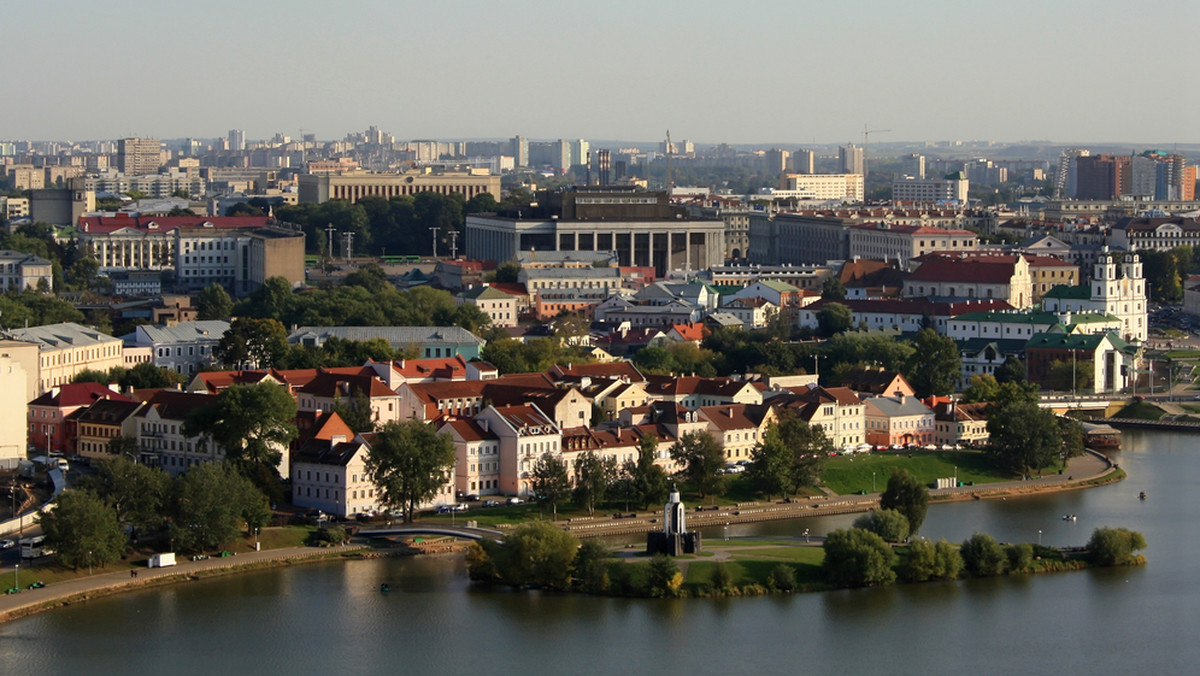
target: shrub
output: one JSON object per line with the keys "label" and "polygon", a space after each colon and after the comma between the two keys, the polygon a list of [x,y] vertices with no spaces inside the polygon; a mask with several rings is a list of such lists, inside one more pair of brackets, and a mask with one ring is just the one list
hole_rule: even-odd
{"label": "shrub", "polygon": [[906,552],[902,555],[899,567],[899,576],[901,580],[908,582],[924,582],[932,578],[936,567],[936,547],[931,543],[924,540],[917,540],[909,544]]}
{"label": "shrub", "polygon": [[936,564],[933,575],[934,579],[952,580],[958,579],[964,567],[964,560],[958,549],[943,539],[935,545],[936,555]]}
{"label": "shrub", "polygon": [[878,535],[888,542],[902,542],[909,537],[909,523],[907,517],[899,511],[892,509],[878,509],[858,517],[852,527],[870,531]]}
{"label": "shrub", "polygon": [[338,526],[328,526],[320,528],[313,533],[313,538],[316,543],[321,546],[331,546],[340,544],[346,540],[347,536],[345,530]]}
{"label": "shrub", "polygon": [[1097,528],[1093,533],[1087,545],[1089,558],[1094,564],[1104,566],[1124,565],[1133,561],[1133,552],[1143,549],[1147,546],[1143,535],[1139,532],[1121,528]]}
{"label": "shrub", "polygon": [[879,536],[872,532],[860,529],[838,529],[829,534],[824,544],[825,557],[822,568],[827,581],[833,586],[856,587],[892,583],[896,576],[891,566],[896,557],[890,546]]}
{"label": "shrub", "polygon": [[712,571],[710,580],[714,590],[720,593],[726,593],[733,585],[733,576],[724,563],[718,563],[714,567]]}
{"label": "shrub", "polygon": [[769,574],[767,580],[768,587],[775,590],[786,592],[790,592],[795,590],[797,586],[795,572],[792,566],[785,563],[779,563]]}
{"label": "shrub", "polygon": [[1006,546],[1005,550],[1008,563],[1008,568],[1010,572],[1022,572],[1031,568],[1033,561],[1033,546],[1025,542],[1025,544],[1013,544]]}
{"label": "shrub", "polygon": [[608,588],[610,581],[607,564],[608,552],[600,543],[593,540],[588,540],[582,544],[576,552],[572,567],[572,573],[575,585],[584,592],[595,594],[604,593]]}
{"label": "shrub", "polygon": [[1008,560],[1003,549],[991,535],[975,533],[972,537],[963,543],[960,552],[966,570],[973,576],[982,577],[999,575],[1005,572]]}
{"label": "shrub", "polygon": [[662,554],[656,554],[651,560],[648,566],[647,584],[645,591],[648,596],[655,597],[668,597],[675,596],[682,585],[683,578],[674,559]]}

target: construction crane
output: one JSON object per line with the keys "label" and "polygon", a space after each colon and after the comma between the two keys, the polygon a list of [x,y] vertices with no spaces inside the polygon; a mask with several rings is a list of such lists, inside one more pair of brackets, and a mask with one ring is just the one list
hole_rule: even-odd
{"label": "construction crane", "polygon": [[869,138],[871,133],[884,133],[893,131],[889,129],[869,129],[868,125],[864,124],[864,129],[863,134],[864,138],[863,159],[863,172],[864,194],[864,200],[865,202],[866,189],[868,174]]}

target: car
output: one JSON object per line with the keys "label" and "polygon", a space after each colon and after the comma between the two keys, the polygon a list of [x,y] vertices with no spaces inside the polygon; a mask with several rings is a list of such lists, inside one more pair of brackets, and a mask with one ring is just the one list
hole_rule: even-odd
{"label": "car", "polygon": [[488,499],[483,502],[483,507],[494,507],[500,505],[499,501],[492,499]]}
{"label": "car", "polygon": [[455,510],[455,507],[448,505],[443,505],[438,507],[436,511],[437,514],[446,514],[451,512]]}
{"label": "car", "polygon": [[457,512],[466,511],[470,508],[468,505],[464,503],[460,503],[453,506],[453,511],[459,511]]}
{"label": "car", "polygon": [[5,550],[13,548],[17,546],[17,542],[12,539],[5,539],[0,541],[0,550]]}
{"label": "car", "polygon": [[506,502],[510,505],[518,505],[523,503],[523,500],[519,497],[509,497]]}
{"label": "car", "polygon": [[464,498],[468,502],[476,502],[480,500],[480,496],[476,494],[469,494]]}

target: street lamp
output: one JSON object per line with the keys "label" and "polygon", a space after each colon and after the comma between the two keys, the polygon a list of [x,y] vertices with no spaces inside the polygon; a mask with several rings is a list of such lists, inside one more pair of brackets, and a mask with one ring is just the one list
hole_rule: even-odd
{"label": "street lamp", "polygon": [[17,589],[19,588],[18,574],[19,572],[19,562],[14,567],[14,588]]}
{"label": "street lamp", "polygon": [[875,492],[876,488],[876,472],[872,470],[872,492]]}
{"label": "street lamp", "polygon": [[806,544],[810,543],[810,533],[809,529],[806,528],[803,533],[804,536],[806,540]]}
{"label": "street lamp", "polygon": [[1042,534],[1043,532],[1040,528],[1038,531],[1038,542],[1039,548],[1042,544]]}
{"label": "street lamp", "polygon": [[259,533],[259,528],[255,527],[254,531],[255,539],[255,551],[260,551],[260,546],[258,537]]}
{"label": "street lamp", "polygon": [[92,553],[89,549],[88,554],[89,576],[92,575]]}

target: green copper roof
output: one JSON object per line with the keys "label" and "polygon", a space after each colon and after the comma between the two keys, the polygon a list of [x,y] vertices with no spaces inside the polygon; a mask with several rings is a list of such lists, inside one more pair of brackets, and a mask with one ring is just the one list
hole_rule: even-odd
{"label": "green copper roof", "polygon": [[1089,300],[1091,296],[1089,285],[1070,286],[1066,285],[1060,285],[1053,288],[1042,297],[1046,298],[1073,299]]}

